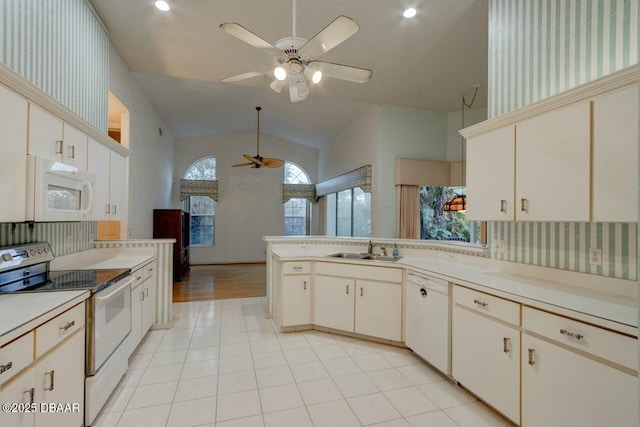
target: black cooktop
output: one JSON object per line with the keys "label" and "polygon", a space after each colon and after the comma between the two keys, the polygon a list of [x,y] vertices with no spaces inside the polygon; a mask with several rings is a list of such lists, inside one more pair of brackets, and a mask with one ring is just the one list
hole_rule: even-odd
{"label": "black cooktop", "polygon": [[98,292],[102,289],[124,278],[130,273],[130,269],[97,269],[93,270],[73,270],[51,271],[19,280],[0,287],[0,293],[5,292],[24,292],[31,291],[36,292],[49,291],[80,290],[84,289],[91,290],[92,294]]}

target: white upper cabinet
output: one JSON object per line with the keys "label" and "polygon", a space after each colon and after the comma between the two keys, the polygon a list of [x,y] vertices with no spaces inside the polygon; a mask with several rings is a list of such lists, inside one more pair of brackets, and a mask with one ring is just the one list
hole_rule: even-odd
{"label": "white upper cabinet", "polygon": [[530,118],[518,123],[516,129],[516,219],[526,221],[572,221],[589,222],[590,214],[590,102],[584,101]]}
{"label": "white upper cabinet", "polygon": [[110,203],[109,195],[110,165],[110,151],[108,147],[90,138],[88,146],[88,171],[95,175],[95,182],[93,190],[93,208],[91,216],[91,220],[105,220],[109,219]]}
{"label": "white upper cabinet", "polygon": [[29,135],[28,152],[29,154],[53,160],[62,160],[63,138],[63,121],[57,117],[31,103],[29,106]]}
{"label": "white upper cabinet", "polygon": [[25,220],[26,190],[26,167],[27,131],[28,104],[26,100],[0,85],[0,116],[3,120],[2,129],[0,133],[0,144],[2,151],[0,158],[0,169],[6,182],[0,186],[0,197],[3,201],[3,207],[0,211],[0,222],[20,222]]}
{"label": "white upper cabinet", "polygon": [[467,144],[467,152],[466,175],[468,199],[467,218],[472,219],[495,220],[515,220],[514,197],[515,155],[514,125],[505,127],[468,139]]}
{"label": "white upper cabinet", "polygon": [[62,162],[76,167],[83,170],[87,170],[87,151],[88,139],[87,135],[67,123],[64,123],[63,130],[63,153]]}
{"label": "white upper cabinet", "polygon": [[595,98],[593,99],[593,195],[592,222],[636,222],[638,218],[638,199],[637,195],[638,175],[638,104],[639,96],[638,83]]}
{"label": "white upper cabinet", "polygon": [[28,153],[32,155],[62,162],[76,167],[83,170],[87,170],[87,135],[76,128],[64,122],[59,118],[40,108],[34,104],[29,104],[29,134]]}
{"label": "white upper cabinet", "polygon": [[123,220],[125,217],[125,210],[127,191],[127,162],[125,157],[111,150],[110,157],[110,186],[109,197],[111,206],[109,211],[110,219],[113,220]]}

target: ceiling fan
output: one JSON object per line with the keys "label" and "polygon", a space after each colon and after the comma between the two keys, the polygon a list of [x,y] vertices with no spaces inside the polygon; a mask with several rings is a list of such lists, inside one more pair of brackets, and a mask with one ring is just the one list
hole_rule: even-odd
{"label": "ceiling fan", "polygon": [[248,154],[243,154],[243,157],[249,162],[236,164],[232,165],[232,167],[236,167],[251,166],[251,168],[261,168],[259,167],[277,168],[283,165],[284,161],[280,159],[274,158],[265,158],[259,155],[260,133],[260,116],[261,106],[255,107],[257,114],[257,153],[254,157]]}
{"label": "ceiling fan", "polygon": [[272,73],[275,77],[270,86],[275,92],[280,93],[288,80],[288,85],[291,102],[298,102],[306,99],[309,94],[308,79],[317,85],[324,76],[359,83],[366,83],[372,76],[372,70],[345,65],[315,60],[320,56],[332,49],[360,30],[358,24],[352,19],[343,15],[339,16],[313,37],[309,40],[297,36],[296,16],[297,12],[297,1],[293,0],[293,23],[292,36],[278,40],[274,46],[238,23],[232,22],[223,23],[218,27],[223,31],[256,48],[275,57],[279,65],[273,69],[269,67],[226,78],[221,82],[235,82]]}

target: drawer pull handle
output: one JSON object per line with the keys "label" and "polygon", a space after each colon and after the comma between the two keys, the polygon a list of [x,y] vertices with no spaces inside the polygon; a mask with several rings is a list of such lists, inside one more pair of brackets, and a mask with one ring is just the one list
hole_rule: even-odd
{"label": "drawer pull handle", "polygon": [[528,348],[528,364],[532,366],[535,365],[534,356],[535,349]]}
{"label": "drawer pull handle", "polygon": [[500,212],[503,213],[507,213],[507,201],[503,199],[500,202]]}
{"label": "drawer pull handle", "polygon": [[349,295],[349,285],[346,285],[346,295]]}
{"label": "drawer pull handle", "polygon": [[0,365],[0,374],[5,372],[12,368],[13,365],[12,362],[8,362],[7,364]]}
{"label": "drawer pull handle", "polygon": [[528,199],[524,198],[521,198],[521,211],[527,213],[528,213]]}
{"label": "drawer pull handle", "polygon": [[420,289],[420,294],[424,297],[428,296],[427,295],[427,291],[424,287]]}
{"label": "drawer pull handle", "polygon": [[137,276],[136,279],[137,281],[141,280],[142,276]]}
{"label": "drawer pull handle", "polygon": [[300,266],[294,266],[294,267],[293,269],[297,271],[302,270],[302,267]]}
{"label": "drawer pull handle", "polygon": [[49,372],[46,372],[45,375],[50,375],[50,387],[45,389],[47,391],[53,391],[54,389],[54,379],[55,371],[53,370]]}
{"label": "drawer pull handle", "polygon": [[307,288],[307,283],[305,280],[303,283],[304,286],[303,287],[304,290],[308,289]]}
{"label": "drawer pull handle", "polygon": [[582,334],[574,333],[564,329],[560,329],[560,334],[565,335],[571,338],[575,338],[577,340],[581,340],[585,337]]}
{"label": "drawer pull handle", "polygon": [[117,213],[117,205],[114,204],[112,210],[112,212],[115,216]]}
{"label": "drawer pull handle", "polygon": [[510,338],[504,337],[503,340],[503,352],[505,353],[509,353],[510,351]]}
{"label": "drawer pull handle", "polygon": [[66,331],[75,325],[75,320],[68,322],[63,326],[59,327],[60,330]]}
{"label": "drawer pull handle", "polygon": [[110,214],[111,209],[111,205],[110,204],[106,204],[105,213],[106,214]]}
{"label": "drawer pull handle", "polygon": [[145,295],[143,290],[141,290],[140,293],[140,299],[138,300],[143,301],[145,300]]}
{"label": "drawer pull handle", "polygon": [[149,272],[153,272],[153,268],[149,268],[148,271]]}
{"label": "drawer pull handle", "polygon": [[61,140],[56,140],[55,143],[56,143],[55,154],[62,154],[63,150],[63,141]]}
{"label": "drawer pull handle", "polygon": [[149,288],[147,288],[149,287],[145,288],[145,297],[148,297],[149,295]]}
{"label": "drawer pull handle", "polygon": [[73,146],[68,147],[71,149],[69,154],[68,155],[69,158],[71,159],[75,159],[75,146],[71,145]]}
{"label": "drawer pull handle", "polygon": [[29,403],[32,404],[34,403],[34,394],[35,390],[33,387],[29,389],[28,390],[23,392],[23,394],[28,393],[29,393]]}
{"label": "drawer pull handle", "polygon": [[474,299],[474,303],[479,306],[483,308],[488,306],[488,303],[481,301],[477,299]]}
{"label": "drawer pull handle", "polygon": [[360,289],[361,293],[360,291],[361,298],[363,295],[363,287],[361,287]]}

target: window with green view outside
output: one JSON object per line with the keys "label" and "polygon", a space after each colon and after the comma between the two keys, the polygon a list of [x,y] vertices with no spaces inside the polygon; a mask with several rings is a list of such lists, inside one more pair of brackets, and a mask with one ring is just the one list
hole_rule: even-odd
{"label": "window with green view outside", "polygon": [[[207,196],[189,196],[190,220],[190,245],[215,245],[215,208],[216,202],[211,198]],[[190,166],[184,176],[184,179],[195,180],[216,180],[216,157],[206,157],[198,160]]]}

